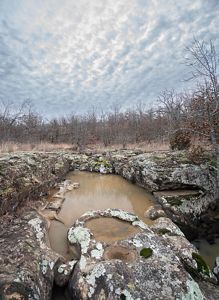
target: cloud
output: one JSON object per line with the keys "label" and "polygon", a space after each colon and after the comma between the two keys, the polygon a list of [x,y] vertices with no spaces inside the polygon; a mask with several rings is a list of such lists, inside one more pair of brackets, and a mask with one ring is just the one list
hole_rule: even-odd
{"label": "cloud", "polygon": [[191,44],[194,35],[199,39],[215,39],[216,46],[219,46],[218,36],[219,10],[219,3],[215,0],[204,1],[200,0],[165,1],[159,0],[104,0],[82,0],[76,1],[40,0],[1,0],[0,5],[0,84],[1,98],[20,103],[27,98],[31,99],[35,107],[47,117],[58,116],[72,112],[83,113],[93,106],[108,110],[115,102],[120,103],[123,109],[131,107],[140,100],[149,107],[153,104],[161,90],[165,88],[174,88],[179,89],[185,85],[183,81],[188,71],[182,63],[185,47]]}

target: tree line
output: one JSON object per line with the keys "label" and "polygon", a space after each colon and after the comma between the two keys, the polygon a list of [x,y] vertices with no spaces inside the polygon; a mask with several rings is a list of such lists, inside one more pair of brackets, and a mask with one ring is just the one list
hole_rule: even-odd
{"label": "tree line", "polygon": [[142,104],[138,104],[135,108],[122,112],[117,105],[109,112],[96,113],[95,109],[83,115],[78,115],[74,112],[68,116],[46,120],[31,109],[31,102],[25,101],[17,108],[11,103],[0,101],[0,143],[9,142],[36,143],[40,142],[61,143],[68,143],[74,145],[80,149],[89,144],[101,143],[105,146],[116,144],[121,144],[124,148],[128,144],[134,144],[144,142],[154,142],[169,141],[172,149],[182,149],[190,145],[192,139],[200,139],[205,142],[210,143],[216,156],[218,157],[218,170],[219,168],[219,152],[218,148],[219,140],[219,96],[218,73],[218,55],[212,42],[207,43],[194,40],[193,45],[187,49],[186,63],[191,70],[191,79],[195,79],[198,83],[192,92],[182,92],[178,93],[173,90],[165,90],[158,96],[156,108],[152,109],[146,110]]}
{"label": "tree line", "polygon": [[10,141],[14,142],[31,143],[43,142],[58,143],[67,143],[81,147],[91,144],[101,143],[105,146],[116,144],[122,144],[124,148],[128,143],[134,143],[158,141],[165,138],[167,121],[163,113],[151,109],[146,111],[140,104],[134,109],[130,109],[124,112],[120,112],[119,108],[115,107],[109,112],[96,113],[94,109],[83,115],[78,115],[73,113],[68,116],[46,120],[43,117],[31,110],[31,104],[27,102],[23,103],[22,106],[15,110],[11,104],[2,102],[0,113],[0,139],[1,143]]}

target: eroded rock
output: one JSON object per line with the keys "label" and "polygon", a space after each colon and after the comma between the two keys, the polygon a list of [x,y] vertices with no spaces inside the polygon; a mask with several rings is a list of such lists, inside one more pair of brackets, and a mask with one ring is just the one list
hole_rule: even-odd
{"label": "eroded rock", "polygon": [[[210,279],[206,274],[199,274],[202,269],[194,259],[196,250],[185,238],[179,228],[159,213],[153,227],[149,228],[134,215],[117,210],[111,210],[104,213],[101,217],[112,217],[129,223],[140,231],[133,235],[112,243],[97,241],[85,225],[85,220],[95,217],[94,213],[88,213],[76,222],[69,233],[69,242],[77,246],[81,254],[79,263],[73,262],[66,262],[63,258],[51,251],[46,243],[45,226],[44,219],[35,212],[20,215],[17,220],[13,219],[10,224],[0,224],[0,288],[2,293],[10,298],[49,299],[54,279],[60,285],[66,284],[70,277],[69,289],[71,297],[85,299],[94,297],[114,299],[171,299],[218,299],[218,288],[210,282],[215,280],[209,270]],[[137,153],[133,151],[117,151],[109,153],[92,155],[78,154],[68,152],[46,153],[24,153],[17,155],[13,154],[0,158],[0,216],[8,212],[13,214],[17,209],[27,204],[29,200],[39,199],[56,182],[62,178],[70,170],[77,168],[81,170],[94,171],[104,173],[116,173],[154,193],[162,208],[169,217],[180,225],[187,225],[195,231],[201,228],[199,220],[204,216],[208,219],[208,209],[215,206],[216,201],[215,192],[216,183],[214,170],[207,163],[197,166],[187,159],[184,152],[148,153]],[[65,191],[75,187],[63,185],[54,208],[55,213],[63,200]],[[147,258],[142,257],[139,252],[145,248],[152,249],[152,255]],[[190,191],[189,194],[167,194],[171,191]],[[212,227],[210,222],[204,222],[206,227]],[[75,268],[72,278],[70,273]],[[216,216],[213,221],[218,223]]]}
{"label": "eroded rock", "polygon": [[[88,212],[78,219],[68,233],[68,239],[71,244],[75,245],[81,249],[81,257],[73,272],[68,289],[70,299],[181,299],[192,299],[196,300],[205,299],[212,299],[203,290],[197,280],[207,281],[210,285],[209,281],[217,282],[209,269],[209,277],[204,273],[197,271],[197,264],[193,257],[193,253],[197,253],[196,248],[187,241],[181,231],[168,219],[160,217],[152,228],[146,225],[134,215],[117,209],[109,209],[104,211]],[[138,229],[138,232],[118,241],[109,243],[94,240],[95,233],[93,233],[86,227],[87,221],[97,218],[103,218],[103,226],[105,217],[116,218],[130,224]],[[157,231],[163,227],[167,228],[171,234],[160,235]],[[198,280],[194,279],[197,272]],[[147,252],[151,255],[142,255]]]}
{"label": "eroded rock", "polygon": [[0,187],[1,185],[0,193],[0,216],[6,213],[14,213],[19,208],[26,205],[29,200],[38,200],[40,196],[47,193],[49,189],[67,173],[69,169],[69,162],[62,153],[52,153],[29,153],[11,154],[0,158]]}
{"label": "eroded rock", "polygon": [[[185,227],[185,231],[191,229],[198,234],[204,229],[200,227],[202,216],[210,209],[215,208],[216,202],[216,177],[214,169],[206,161],[199,165],[194,164],[186,155],[184,151],[172,152],[166,152],[140,153],[133,151],[123,150],[125,151],[113,151],[105,154],[87,155],[68,156],[70,163],[81,170],[101,172],[105,174],[112,173],[118,174],[127,179],[143,187],[147,190],[152,192],[160,204],[167,215],[175,222]],[[208,227],[214,228],[216,232],[218,228],[215,220]],[[167,193],[172,191],[172,195]],[[156,212],[155,216],[151,216],[156,218]]]}
{"label": "eroded rock", "polygon": [[144,212],[145,217],[146,217],[152,220],[155,220],[161,217],[165,217],[166,215],[165,211],[164,211],[160,205],[156,205],[149,207],[145,213]]}
{"label": "eroded rock", "polygon": [[60,274],[60,269],[66,262],[64,258],[51,250],[47,237],[47,226],[45,221],[40,215],[35,212],[30,212],[17,219],[13,219],[9,224],[5,223],[0,225],[0,299],[22,299],[45,300],[50,299],[54,280],[59,284],[67,283],[74,265],[69,262],[67,263],[63,274]]}

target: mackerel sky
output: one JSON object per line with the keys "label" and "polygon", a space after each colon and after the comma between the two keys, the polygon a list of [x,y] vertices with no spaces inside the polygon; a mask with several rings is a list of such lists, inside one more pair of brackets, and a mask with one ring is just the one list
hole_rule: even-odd
{"label": "mackerel sky", "polygon": [[201,40],[214,40],[217,50],[219,43],[219,0],[213,0],[76,0],[0,0],[0,99],[18,104],[27,99],[31,100],[35,109],[47,117],[55,117],[68,114],[72,112],[80,114],[88,111],[93,107],[106,111],[118,104],[124,109],[132,107],[140,101],[148,107],[155,105],[156,98],[163,89],[174,88],[178,90],[189,85],[184,80],[188,75],[189,70],[183,63],[185,55],[185,47],[190,45],[194,37]]}

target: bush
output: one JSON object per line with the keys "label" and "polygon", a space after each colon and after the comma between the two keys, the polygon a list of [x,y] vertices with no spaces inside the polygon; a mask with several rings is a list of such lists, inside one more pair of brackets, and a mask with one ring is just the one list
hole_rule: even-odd
{"label": "bush", "polygon": [[202,162],[204,157],[204,148],[200,145],[195,145],[191,146],[191,147],[188,152],[188,158],[194,163],[198,164]]}
{"label": "bush", "polygon": [[187,132],[185,131],[179,130],[175,132],[170,139],[170,146],[171,150],[182,150],[189,149],[191,142],[191,135]]}

